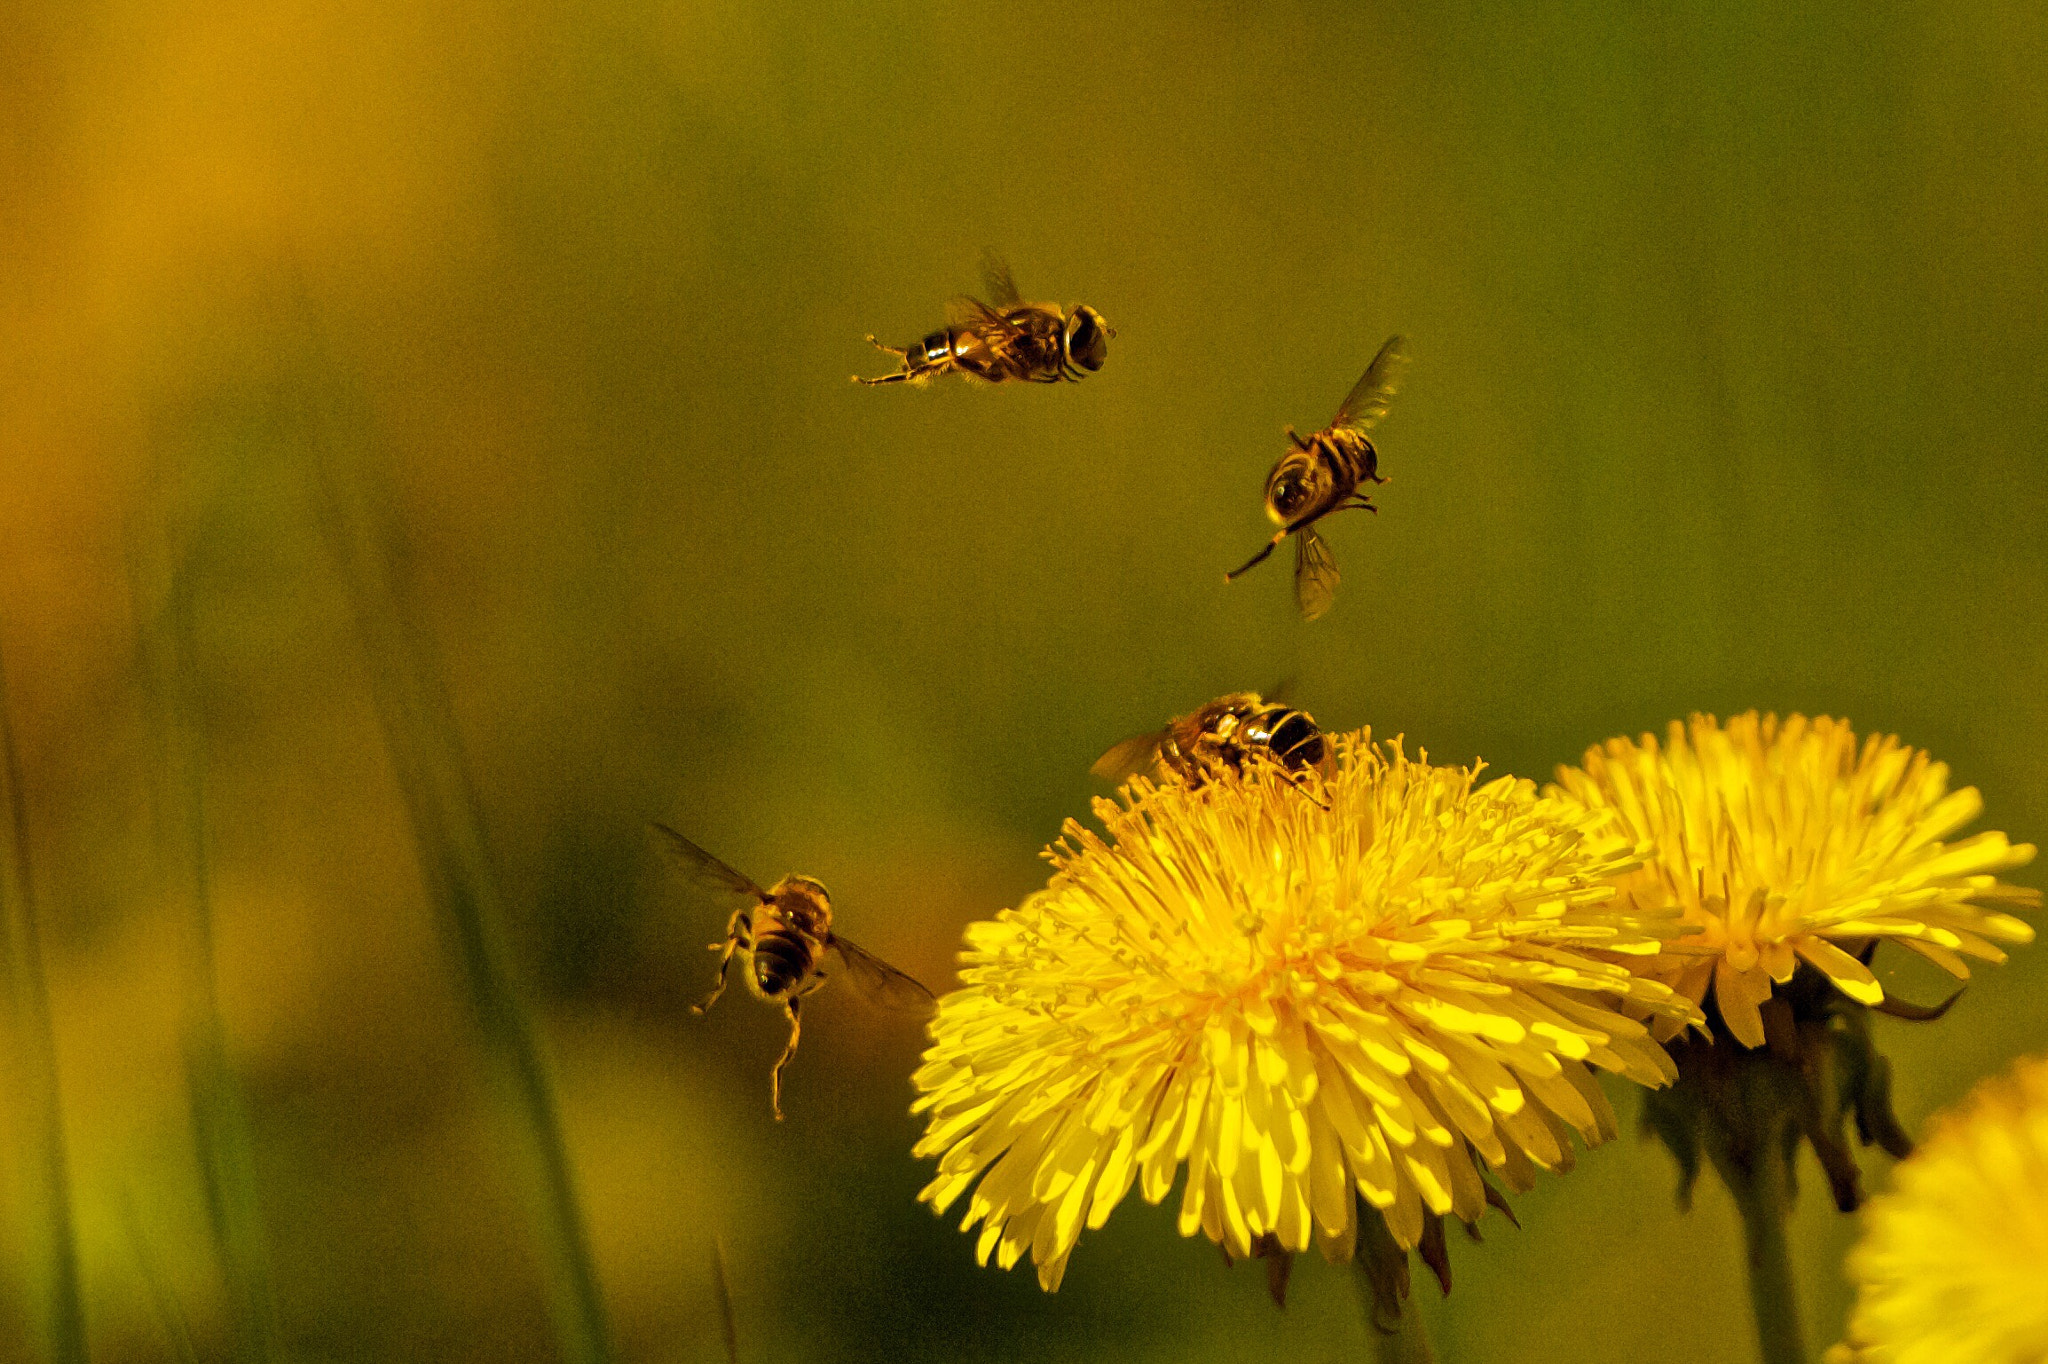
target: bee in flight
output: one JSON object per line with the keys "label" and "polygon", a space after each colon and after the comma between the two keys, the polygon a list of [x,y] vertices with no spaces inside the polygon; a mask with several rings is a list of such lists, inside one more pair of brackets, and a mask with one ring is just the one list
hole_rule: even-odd
{"label": "bee in flight", "polygon": [[1238,776],[1250,762],[1271,761],[1296,777],[1321,766],[1328,754],[1328,743],[1311,715],[1278,702],[1269,702],[1253,691],[1223,695],[1170,722],[1164,729],[1124,740],[1108,750],[1090,768],[1096,777],[1119,784],[1156,766],[1177,776],[1190,787],[1200,786],[1211,776],[1225,771]]}
{"label": "bee in flight", "polygon": [[1377,450],[1367,433],[1385,414],[1407,364],[1404,338],[1395,335],[1384,344],[1327,427],[1304,439],[1290,425],[1285,432],[1293,446],[1270,471],[1265,488],[1266,513],[1282,529],[1245,564],[1225,576],[1232,581],[1266,559],[1285,537],[1296,536],[1295,591],[1303,618],[1313,620],[1325,613],[1333,601],[1340,576],[1327,547],[1315,529],[1316,523],[1336,512],[1354,507],[1377,512],[1368,495],[1358,492],[1362,484],[1386,482],[1378,473]]}
{"label": "bee in flight", "polygon": [[659,822],[652,826],[672,860],[694,883],[727,894],[747,897],[753,904],[733,910],[723,941],[711,944],[711,951],[723,951],[717,986],[693,1012],[705,1014],[722,994],[734,956],[741,956],[748,986],[762,999],[783,1006],[791,1025],[790,1039],[771,1076],[771,1100],[776,1120],[784,1118],[779,1102],[781,1074],[799,1046],[801,1000],[822,986],[827,976],[823,964],[827,951],[835,952],[860,993],[881,1006],[922,1018],[931,1016],[937,1004],[925,986],[831,930],[832,911],[826,888],[812,877],[789,875],[767,890]]}
{"label": "bee in flight", "polygon": [[853,377],[864,384],[921,383],[941,374],[956,373],[990,382],[1023,381],[1047,383],[1080,378],[1102,368],[1112,331],[1097,311],[1080,303],[1067,310],[1050,303],[1023,302],[1006,263],[991,253],[983,258],[983,272],[988,302],[963,295],[948,305],[948,326],[905,350],[883,345],[871,334],[866,340],[884,352],[899,358],[901,370],[874,378]]}

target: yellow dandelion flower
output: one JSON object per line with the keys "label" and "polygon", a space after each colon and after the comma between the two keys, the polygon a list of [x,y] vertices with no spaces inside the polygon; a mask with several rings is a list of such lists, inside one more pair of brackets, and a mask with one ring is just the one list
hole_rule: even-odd
{"label": "yellow dandelion flower", "polygon": [[1524,780],[1475,785],[1476,772],[1377,754],[1363,733],[1335,738],[1332,776],[1293,779],[1270,763],[1199,786],[1132,781],[1123,806],[1097,801],[1106,839],[1070,821],[1048,856],[1057,870],[1044,890],[966,933],[961,988],[943,999],[917,1085],[929,1125],[916,1154],[938,1159],[938,1175],[920,1196],[941,1213],[972,1187],[962,1230],[980,1226],[978,1259],[1010,1268],[1028,1249],[1044,1289],[1056,1289],[1082,1227],[1100,1227],[1133,1186],[1157,1204],[1187,1166],[1178,1228],[1202,1232],[1240,1258],[1261,1250],[1304,1251],[1313,1234],[1333,1259],[1353,1253],[1361,1193],[1405,1249],[1422,1239],[1427,1213],[1477,1220],[1488,1198],[1474,1155],[1516,1189],[1571,1162],[1571,1131],[1591,1144],[1613,1134],[1614,1119],[1588,1065],[1658,1086],[1675,1073],[1646,1027],[1617,1009],[1686,1016],[1693,1006],[1622,963],[1655,952],[1677,923],[1617,903],[1612,880],[1634,860],[1624,840],[1589,837]]}
{"label": "yellow dandelion flower", "polygon": [[1895,1191],[1872,1201],[1866,1214],[1866,1235],[1849,1260],[1850,1273],[1860,1289],[1845,1342],[1828,1353],[1829,1364],[2030,1364],[2048,1358],[2048,1231],[2048,1055],[2023,1059],[2010,1072],[1982,1083],[1955,1109],[1937,1118],[1926,1142],[1897,1169]]}
{"label": "yellow dandelion flower", "polygon": [[2029,863],[2036,849],[1988,831],[1951,844],[1942,841],[1978,816],[1983,804],[1975,788],[1948,791],[1948,767],[1888,736],[1858,741],[1844,721],[1747,713],[1722,726],[1710,715],[1671,725],[1667,742],[1615,739],[1587,751],[1582,768],[1560,768],[1553,794],[1591,811],[1612,811],[1629,833],[1654,849],[1623,889],[1642,904],[1676,904],[1692,933],[1652,969],[1698,1003],[1712,993],[1730,1034],[1752,1048],[1765,1042],[1760,1006],[1806,961],[1846,996],[1869,1006],[1883,1003],[1884,992],[1860,953],[1878,938],[1900,942],[1963,979],[1969,974],[1964,957],[2003,962],[1997,942],[2026,943],[2034,936],[2028,924],[1990,906],[2037,906],[2040,892],[2001,883],[1996,874]]}

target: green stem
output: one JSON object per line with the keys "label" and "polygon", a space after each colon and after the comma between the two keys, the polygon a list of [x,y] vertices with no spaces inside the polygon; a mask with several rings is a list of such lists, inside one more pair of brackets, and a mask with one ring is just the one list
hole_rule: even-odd
{"label": "green stem", "polygon": [[1366,1322],[1366,1329],[1381,1364],[1434,1364],[1436,1357],[1410,1291],[1409,1252],[1394,1240],[1380,1213],[1359,1202],[1359,1234],[1353,1262]]}
{"label": "green stem", "polygon": [[1789,1195],[1785,1153],[1779,1141],[1762,1142],[1744,1178],[1732,1170],[1724,1171],[1743,1221],[1748,1281],[1759,1341],[1759,1357],[1763,1364],[1806,1364],[1784,1221]]}
{"label": "green stem", "polygon": [[1377,1360],[1382,1364],[1434,1364],[1437,1358],[1415,1302],[1411,1299],[1403,1303],[1399,1316],[1399,1330],[1393,1335],[1382,1334],[1376,1326],[1369,1325],[1369,1331],[1377,1346]]}
{"label": "green stem", "polygon": [[200,1364],[200,1357],[194,1344],[189,1323],[144,1232],[132,1196],[124,1189],[121,1201],[121,1211],[127,1234],[147,1289],[172,1353],[178,1364]]}
{"label": "green stem", "polygon": [[48,1276],[46,1342],[49,1358],[59,1364],[83,1364],[88,1355],[51,1007],[43,967],[29,850],[28,823],[20,757],[8,707],[5,670],[0,666],[0,922],[0,958],[5,958],[5,988],[23,1085],[22,1104],[34,1129],[32,1166],[38,1167],[35,1184],[37,1235]]}
{"label": "green stem", "polygon": [[425,633],[407,615],[389,576],[388,553],[359,490],[323,458],[314,469],[330,544],[355,613],[369,666],[372,697],[411,824],[422,871],[479,1030],[494,1103],[519,1160],[542,1251],[560,1355],[569,1364],[610,1364],[613,1354],[601,1293],[539,1029],[522,996],[506,936],[506,905],[486,843],[481,803]]}
{"label": "green stem", "polygon": [[219,998],[210,887],[211,874],[206,755],[196,696],[193,574],[187,563],[167,566],[162,611],[151,614],[142,585],[143,563],[138,559],[131,570],[141,636],[140,652],[154,732],[166,884],[188,892],[192,910],[187,955],[185,1060],[195,1147],[215,1251],[233,1308],[235,1357],[251,1364],[269,1364],[278,1332],[250,1126],[240,1080],[231,1066]]}

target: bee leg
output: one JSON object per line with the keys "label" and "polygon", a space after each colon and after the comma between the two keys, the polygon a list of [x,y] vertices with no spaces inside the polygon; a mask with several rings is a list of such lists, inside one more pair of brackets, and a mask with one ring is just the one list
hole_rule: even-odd
{"label": "bee leg", "polygon": [[1308,773],[1317,769],[1309,768],[1297,773],[1288,774],[1292,782],[1304,797],[1327,812],[1332,808],[1328,800],[1310,786]]}
{"label": "bee leg", "polygon": [[1225,582],[1233,581],[1266,559],[1283,539],[1292,532],[1284,527],[1256,554],[1237,569],[1225,573]]}
{"label": "bee leg", "polygon": [[930,367],[913,365],[908,348],[893,348],[880,342],[875,335],[869,334],[865,339],[877,349],[895,358],[903,366],[899,372],[872,378],[856,375],[852,377],[855,382],[869,385],[904,382],[915,382],[925,378]]}
{"label": "bee leg", "polygon": [[800,997],[793,997],[784,1001],[785,1010],[791,1023],[791,1031],[785,1051],[774,1066],[771,1077],[771,1100],[776,1121],[785,1120],[780,1105],[780,1089],[782,1072],[797,1050],[800,1037]]}
{"label": "bee leg", "polygon": [[708,1012],[726,988],[728,971],[735,953],[743,947],[751,945],[751,923],[744,909],[734,912],[728,923],[724,942],[710,944],[710,950],[722,952],[717,984],[701,1004],[691,1006],[692,1013],[700,1016]]}
{"label": "bee leg", "polygon": [[1312,448],[1311,443],[1300,436],[1292,426],[1288,425],[1285,429],[1285,433],[1288,438],[1299,450],[1307,451]]}

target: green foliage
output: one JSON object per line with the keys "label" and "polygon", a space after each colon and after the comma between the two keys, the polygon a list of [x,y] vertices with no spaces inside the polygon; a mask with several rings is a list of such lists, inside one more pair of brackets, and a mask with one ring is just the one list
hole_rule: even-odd
{"label": "green foliage", "polygon": [[23,1130],[17,1148],[26,1154],[23,1239],[29,1248],[35,1295],[41,1299],[40,1336],[52,1364],[85,1364],[87,1348],[63,1111],[34,880],[29,858],[29,820],[21,759],[12,718],[6,668],[0,663],[0,926],[4,926],[5,973],[9,1067]]}
{"label": "green foliage", "polygon": [[[761,1094],[786,1028],[744,999],[693,1021],[719,923],[662,877],[641,832],[660,818],[761,876],[819,875],[855,939],[934,985],[946,982],[962,927],[1044,883],[1037,850],[1088,803],[1093,756],[1213,695],[1291,675],[1316,719],[1539,780],[1592,743],[1703,709],[1832,712],[1930,749],[1987,796],[1986,824],[2036,842],[2048,827],[2048,491],[2039,475],[2048,349],[2048,22],[2035,7],[1975,3],[1384,8],[1321,0],[1288,7],[768,7],[701,0],[490,8],[377,0],[338,9],[27,2],[1,48],[0,228],[9,269],[0,350],[0,620],[32,809],[40,925],[74,1161],[63,1165],[48,1025],[25,1014],[5,1107],[19,1235],[0,1248],[0,1362],[34,1359],[163,1355],[107,1190],[133,1187],[202,1359],[230,1356],[271,1303],[270,1357],[339,1360],[717,1359],[720,1311],[703,1239],[724,1235],[746,1359],[1321,1359],[1370,1350],[1350,1275],[1304,1257],[1276,1314],[1257,1266],[1228,1271],[1155,1208],[1121,1208],[1054,1295],[971,1264],[971,1242],[918,1207],[906,1084],[922,1039],[826,989],[815,1000],[776,1128]],[[1752,1347],[1735,1207],[1709,1180],[1680,1217],[1662,1150],[1618,1141],[1516,1203],[1524,1231],[1456,1247],[1456,1294],[1420,1285],[1441,1357],[1515,1364],[1740,1358]],[[1392,331],[1416,360],[1379,440],[1381,513],[1328,529],[1345,582],[1328,617],[1301,623],[1283,570],[1220,581],[1270,530],[1257,501],[1286,424],[1317,425]],[[857,388],[869,331],[899,346],[938,325],[985,243],[1006,253],[1026,296],[1097,306],[1119,332],[1099,375],[1047,388]],[[169,524],[189,596],[188,759],[168,765],[175,867],[203,853],[205,898],[164,897],[133,866],[149,835],[123,534]],[[1940,1033],[1870,1019],[1905,1130],[2048,1033],[2048,955],[2035,946],[1973,984]],[[1851,1218],[1808,1196],[1786,1231],[1816,1345],[1841,1321]],[[317,438],[354,510],[320,528],[303,477]]]}

